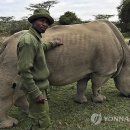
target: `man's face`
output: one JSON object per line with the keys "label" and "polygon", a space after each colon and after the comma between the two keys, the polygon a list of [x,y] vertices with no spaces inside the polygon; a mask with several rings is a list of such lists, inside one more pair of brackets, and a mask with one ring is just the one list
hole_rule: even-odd
{"label": "man's face", "polygon": [[48,19],[44,18],[40,18],[36,20],[32,23],[32,24],[35,29],[40,33],[44,33],[49,26],[49,22]]}

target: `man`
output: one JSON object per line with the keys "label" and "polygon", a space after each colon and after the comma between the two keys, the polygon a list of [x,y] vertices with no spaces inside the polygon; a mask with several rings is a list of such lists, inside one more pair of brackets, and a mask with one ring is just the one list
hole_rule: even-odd
{"label": "man", "polygon": [[42,38],[41,33],[44,33],[49,26],[54,23],[54,21],[47,10],[40,8],[35,10],[33,15],[28,18],[28,20],[31,24],[32,25],[28,31],[28,32],[23,35],[20,40],[17,47],[18,65],[17,63],[18,71],[18,72],[21,78],[21,88],[25,93],[27,95],[30,106],[29,107],[29,117],[31,118],[32,122],[32,126],[29,130],[43,130],[48,128],[50,123],[49,110],[48,104],[46,96],[46,89],[48,89],[49,85],[48,77],[49,75],[49,71],[46,62],[44,52],[56,47],[57,46],[62,45],[62,42],[59,40],[54,41],[47,44],[42,44],[40,39]]}

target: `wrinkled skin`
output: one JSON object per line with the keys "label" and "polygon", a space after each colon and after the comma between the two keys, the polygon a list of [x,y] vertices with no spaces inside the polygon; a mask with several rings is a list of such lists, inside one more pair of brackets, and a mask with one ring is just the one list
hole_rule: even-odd
{"label": "wrinkled skin", "polygon": [[[57,86],[66,85],[70,83],[77,82],[77,93],[74,99],[76,102],[83,103],[88,101],[85,96],[85,92],[88,80],[92,79],[91,80],[92,84],[92,100],[95,102],[101,102],[107,98],[101,94],[101,87],[105,82],[111,78],[113,78],[116,86],[120,92],[126,96],[129,96],[130,92],[130,51],[128,47],[125,43],[123,38],[121,34],[114,25],[107,21],[98,21],[85,24],[62,26],[56,26],[51,28],[47,30],[43,38],[46,41],[50,41],[56,38],[62,38],[64,45],[47,52],[46,57],[47,62],[50,72],[50,76],[49,78],[50,84]],[[17,74],[17,62],[16,47],[19,39],[22,34],[26,32],[22,31],[23,32],[16,33],[3,43],[2,49],[0,49],[0,110],[0,128],[10,127],[19,122],[15,119],[8,116],[8,110],[10,109],[11,105],[15,105],[21,107],[23,111],[28,112],[28,103],[25,97],[23,92],[19,89],[19,77]],[[13,96],[13,102],[11,101]]]}

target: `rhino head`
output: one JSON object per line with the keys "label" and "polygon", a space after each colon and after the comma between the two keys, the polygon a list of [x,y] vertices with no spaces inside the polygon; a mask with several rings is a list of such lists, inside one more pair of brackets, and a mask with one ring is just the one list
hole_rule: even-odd
{"label": "rhino head", "polygon": [[121,93],[122,94],[125,96],[130,96],[130,46],[125,45],[127,46],[123,49],[126,49],[124,51],[125,55],[123,65],[121,70],[119,74],[114,78],[115,84],[115,85],[117,88]]}

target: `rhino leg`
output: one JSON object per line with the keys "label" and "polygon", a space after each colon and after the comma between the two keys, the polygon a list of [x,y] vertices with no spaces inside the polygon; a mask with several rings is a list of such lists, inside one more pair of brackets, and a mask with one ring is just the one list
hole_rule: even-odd
{"label": "rhino leg", "polygon": [[28,114],[29,112],[29,104],[25,95],[24,95],[20,97],[16,100],[14,105],[17,107],[19,107],[24,113]]}
{"label": "rhino leg", "polygon": [[85,95],[85,91],[87,86],[87,81],[88,83],[89,78],[85,78],[80,80],[77,82],[77,91],[76,95],[74,99],[75,102],[79,103],[83,103],[87,102],[87,99]]}
{"label": "rhino leg", "polygon": [[93,94],[92,99],[94,102],[102,102],[107,99],[106,98],[104,95],[101,95],[101,86],[111,77],[105,77],[94,75],[92,77],[92,90]]}
{"label": "rhino leg", "polygon": [[12,99],[13,98],[9,97],[6,99],[2,99],[1,97],[0,102],[0,128],[9,128],[19,123],[18,122],[17,120],[13,118],[8,116],[8,112],[12,105],[14,105],[12,103]]}

